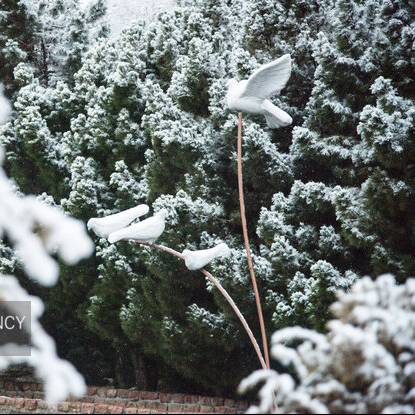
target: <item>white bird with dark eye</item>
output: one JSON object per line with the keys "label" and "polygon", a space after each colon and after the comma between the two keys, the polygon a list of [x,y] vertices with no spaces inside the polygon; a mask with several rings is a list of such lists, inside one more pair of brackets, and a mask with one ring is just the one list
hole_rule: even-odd
{"label": "white bird with dark eye", "polygon": [[103,238],[107,238],[110,234],[127,226],[142,216],[146,215],[149,211],[149,206],[142,204],[130,209],[108,216],[101,218],[93,218],[88,221],[87,225],[88,229],[93,231],[96,235]]}
{"label": "white bird with dark eye", "polygon": [[198,270],[203,268],[214,260],[218,258],[225,258],[230,256],[231,252],[229,248],[225,243],[222,243],[210,249],[200,250],[196,251],[184,250],[182,254],[187,268],[192,271]]}
{"label": "white bird with dark eye", "polygon": [[291,73],[291,59],[290,55],[286,54],[272,62],[262,66],[251,75],[248,80],[244,80],[239,82],[235,79],[229,80],[228,85],[227,101],[229,109],[240,112],[255,114],[261,114],[265,116],[268,126],[273,129],[287,126],[292,123],[292,119],[290,115],[273,104],[269,99],[273,95],[279,94],[289,80]]}
{"label": "white bird with dark eye", "polygon": [[138,223],[114,232],[109,235],[108,240],[111,244],[124,240],[133,240],[150,243],[153,243],[161,236],[165,229],[165,220],[168,213],[166,209],[163,209],[153,216]]}

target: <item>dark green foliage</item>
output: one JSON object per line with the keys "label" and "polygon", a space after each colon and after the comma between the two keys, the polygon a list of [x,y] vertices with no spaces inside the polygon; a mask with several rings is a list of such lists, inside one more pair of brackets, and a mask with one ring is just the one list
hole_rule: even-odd
{"label": "dark green foliage", "polygon": [[17,87],[13,74],[14,68],[21,62],[27,62],[34,63],[36,59],[35,49],[37,32],[39,26],[35,19],[28,12],[26,7],[22,4],[20,0],[2,0],[0,7],[0,81],[5,85],[5,93],[10,97]]}

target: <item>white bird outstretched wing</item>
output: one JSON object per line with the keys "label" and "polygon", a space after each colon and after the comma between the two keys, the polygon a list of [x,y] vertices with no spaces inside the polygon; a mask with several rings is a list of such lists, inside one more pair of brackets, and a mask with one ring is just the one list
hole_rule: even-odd
{"label": "white bird outstretched wing", "polygon": [[243,92],[241,97],[256,97],[266,99],[279,92],[284,88],[290,77],[291,73],[291,58],[289,54],[286,54],[270,63],[262,66],[251,75],[246,83],[244,92]]}

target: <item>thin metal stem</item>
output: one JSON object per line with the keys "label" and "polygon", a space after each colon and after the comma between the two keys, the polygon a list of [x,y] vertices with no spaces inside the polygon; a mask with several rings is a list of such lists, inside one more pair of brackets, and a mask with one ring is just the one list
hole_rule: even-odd
{"label": "thin metal stem", "polygon": [[[232,298],[218,280],[210,273],[206,269],[201,269],[200,272],[215,286],[230,305],[242,324],[251,341],[263,369],[268,368],[262,354],[261,350],[255,337],[246,320],[236,304]],[[139,241],[130,241],[136,244],[150,247],[169,254],[174,256],[184,261],[183,255],[177,251],[171,248],[165,246],[152,243],[145,242]]]}
{"label": "thin metal stem", "polygon": [[243,117],[242,113],[239,113],[238,118],[238,132],[237,153],[238,175],[238,183],[240,207],[240,212],[242,224],[243,234],[249,270],[252,282],[256,303],[258,316],[259,320],[266,365],[270,369],[270,363],[268,343],[260,296],[253,264],[253,262],[248,233],[244,195],[243,178],[242,144]]}

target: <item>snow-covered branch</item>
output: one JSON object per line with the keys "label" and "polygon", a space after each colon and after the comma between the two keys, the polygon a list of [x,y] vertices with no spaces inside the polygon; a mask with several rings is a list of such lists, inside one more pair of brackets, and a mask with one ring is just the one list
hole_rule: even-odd
{"label": "snow-covered branch", "polygon": [[241,383],[240,388],[241,393],[260,386],[259,405],[251,408],[249,413],[273,413],[277,407],[279,413],[413,413],[415,380],[415,279],[408,279],[405,285],[398,285],[392,275],[383,275],[375,281],[367,277],[357,281],[349,293],[342,292],[338,293],[338,300],[331,308],[337,318],[328,324],[328,334],[324,335],[301,328],[288,328],[275,333],[273,337],[272,355],[282,365],[295,370],[295,375],[300,380],[297,384],[291,375],[278,373],[274,371],[263,371],[255,373]]}
{"label": "snow-covered branch", "polygon": [[[24,269],[31,278],[42,285],[50,286],[56,283],[59,275],[59,265],[53,257],[57,256],[66,263],[72,265],[92,254],[93,244],[86,233],[85,226],[79,221],[66,216],[62,211],[47,205],[30,196],[20,196],[2,169],[3,153],[0,149],[0,237],[5,238],[14,247]],[[0,296],[6,307],[8,301],[23,302],[31,302],[30,356],[1,356],[13,353],[1,353],[10,349],[11,344],[3,344],[0,348],[0,368],[5,369],[10,365],[23,363],[31,365],[35,370],[35,374],[44,381],[46,397],[51,404],[65,399],[68,395],[81,396],[85,390],[84,381],[71,364],[58,358],[54,341],[46,333],[39,322],[44,309],[43,304],[39,298],[31,296],[21,287],[17,279],[12,276],[0,276]],[[8,102],[0,94],[0,122],[6,121],[10,111]]]}

